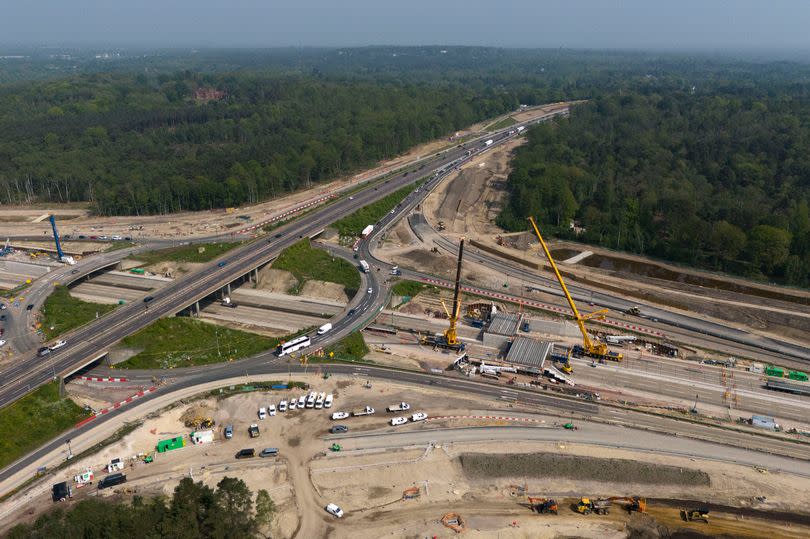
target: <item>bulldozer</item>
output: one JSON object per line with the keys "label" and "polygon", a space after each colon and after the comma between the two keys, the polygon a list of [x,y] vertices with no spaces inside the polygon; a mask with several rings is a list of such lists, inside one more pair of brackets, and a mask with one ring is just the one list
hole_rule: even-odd
{"label": "bulldozer", "polygon": [[553,499],[540,498],[528,497],[528,502],[532,510],[539,514],[551,514],[558,515],[558,507],[557,502]]}
{"label": "bulldozer", "polygon": [[601,515],[608,515],[611,503],[608,499],[601,498],[591,501],[591,498],[582,497],[576,505],[577,512],[586,515],[592,512]]}
{"label": "bulldozer", "polygon": [[699,508],[691,509],[681,509],[681,516],[684,520],[688,522],[697,521],[709,522],[709,509],[704,507]]}

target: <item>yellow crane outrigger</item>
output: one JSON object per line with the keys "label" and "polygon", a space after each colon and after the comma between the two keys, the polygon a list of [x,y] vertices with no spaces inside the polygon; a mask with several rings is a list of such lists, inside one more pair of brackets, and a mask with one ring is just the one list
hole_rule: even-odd
{"label": "yellow crane outrigger", "polygon": [[[572,311],[576,322],[583,337],[582,353],[590,357],[609,359],[617,361],[621,361],[623,358],[622,354],[609,351],[607,345],[603,343],[595,343],[591,340],[584,323],[586,320],[597,317],[603,318],[608,309],[603,309],[583,316],[579,312],[573,299],[569,292],[534,219],[530,216],[528,218],[550,264]],[[575,346],[574,352],[575,356],[578,352]]]}

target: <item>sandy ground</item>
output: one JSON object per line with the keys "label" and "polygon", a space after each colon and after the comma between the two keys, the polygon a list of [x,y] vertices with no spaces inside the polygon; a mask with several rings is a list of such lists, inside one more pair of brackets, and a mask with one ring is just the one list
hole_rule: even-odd
{"label": "sandy ground", "polygon": [[[213,398],[182,402],[149,419],[122,440],[96,454],[74,462],[62,475],[67,478],[90,466],[100,480],[104,464],[115,457],[126,459],[128,483],[102,494],[126,499],[135,494],[143,496],[169,494],[181,478],[190,476],[213,486],[225,475],[244,479],[253,492],[266,488],[278,506],[278,514],[270,531],[274,537],[348,537],[352,538],[454,536],[437,521],[445,512],[454,511],[466,518],[469,537],[555,537],[559,536],[624,537],[631,520],[618,509],[606,517],[583,517],[562,506],[559,516],[538,517],[527,510],[514,485],[525,486],[529,495],[551,496],[566,504],[579,496],[641,495],[652,498],[709,499],[716,503],[773,510],[801,510],[810,492],[810,481],[793,476],[764,474],[752,468],[576,444],[541,442],[468,442],[409,446],[406,441],[382,448],[333,453],[328,450],[329,413],[370,405],[378,410],[374,416],[352,418],[339,422],[348,425],[351,433],[386,432],[386,406],[405,400],[416,410],[427,410],[432,416],[482,412],[480,400],[436,390],[375,381],[369,388],[363,376],[324,379],[320,374],[295,377],[310,382],[313,390],[334,393],[335,402],[331,410],[292,410],[261,421],[256,418],[257,408],[305,393],[302,389],[239,394],[218,400]],[[458,455],[471,452],[492,454],[537,452],[635,460],[704,470],[711,478],[711,487],[689,487],[669,485],[616,484],[602,481],[597,467],[592,480],[512,477],[483,480],[468,477],[460,466]],[[181,420],[182,415],[209,416],[216,422],[214,442],[157,455],[154,463],[146,465],[132,457],[151,450],[158,440],[190,433]],[[769,524],[754,520],[742,522],[713,514],[712,525],[682,525],[716,533],[734,524],[738,536],[749,536],[744,526],[757,526],[761,533]],[[47,499],[47,486],[57,479],[50,477],[43,489],[15,512],[19,519],[28,521],[53,506]],[[279,447],[279,458],[235,460],[234,453],[245,447]],[[328,502],[338,502],[348,514],[342,521],[335,521],[321,509]],[[800,537],[805,528],[785,529],[770,523],[773,536]],[[658,519],[672,519],[677,510],[651,505],[651,515]],[[402,491],[417,485],[422,495],[415,500],[402,500]],[[258,439],[249,439],[246,428],[255,421],[262,432]],[[224,425],[233,424],[235,437],[228,441],[221,435]],[[79,490],[73,502],[97,492],[91,487]],[[490,401],[485,406],[507,410],[509,404]],[[424,423],[397,428],[420,432]],[[537,416],[550,423],[554,415]],[[20,494],[5,503],[19,503]],[[313,373],[323,370],[314,364]]]}

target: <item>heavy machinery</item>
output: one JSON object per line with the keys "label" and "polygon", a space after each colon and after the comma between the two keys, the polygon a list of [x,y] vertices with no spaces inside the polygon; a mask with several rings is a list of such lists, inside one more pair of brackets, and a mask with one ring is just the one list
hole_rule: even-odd
{"label": "heavy machinery", "polygon": [[558,507],[557,502],[553,499],[539,498],[527,497],[532,510],[539,514],[551,514],[558,515]]}
{"label": "heavy machinery", "polygon": [[625,509],[629,512],[633,512],[634,511],[642,513],[646,512],[647,508],[647,504],[646,499],[634,496],[635,497],[611,497],[607,499],[612,502],[622,504]]}
{"label": "heavy machinery", "polygon": [[56,226],[55,219],[54,215],[49,215],[48,219],[52,227],[55,244],[57,251],[57,256],[59,261],[69,265],[75,265],[75,259],[72,257],[64,254],[62,250],[60,240]]}
{"label": "heavy machinery", "polygon": [[603,318],[607,310],[604,309],[585,315],[580,314],[572,297],[570,294],[545,242],[533,217],[528,218],[559,283],[573,313],[576,322],[583,337],[583,345],[574,347],[573,352],[576,357],[579,354],[598,359],[608,359],[617,361],[621,361],[623,358],[622,354],[609,351],[606,344],[592,341],[588,333],[584,323],[586,320],[597,317]]}
{"label": "heavy machinery", "polygon": [[690,509],[681,509],[681,515],[684,520],[688,522],[701,520],[700,521],[707,523],[709,522],[709,509],[704,507],[700,508]]}
{"label": "heavy machinery", "polygon": [[587,515],[592,512],[601,515],[608,515],[611,503],[608,499],[603,499],[603,498],[592,500],[590,498],[582,497],[577,504],[576,508],[579,513]]}
{"label": "heavy machinery", "polygon": [[457,335],[457,324],[459,319],[461,303],[460,294],[460,283],[464,243],[464,239],[461,239],[458,252],[457,267],[452,307],[449,310],[443,301],[441,302],[449,321],[449,328],[440,336],[432,335],[423,337],[421,340],[422,344],[457,351],[464,350],[465,346],[460,340]]}

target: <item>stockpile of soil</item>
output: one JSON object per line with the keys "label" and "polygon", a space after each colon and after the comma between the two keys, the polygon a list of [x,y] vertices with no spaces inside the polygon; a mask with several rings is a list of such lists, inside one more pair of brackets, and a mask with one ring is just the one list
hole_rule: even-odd
{"label": "stockpile of soil", "polygon": [[710,485],[710,478],[705,472],[672,466],[654,464],[622,459],[602,458],[546,453],[533,453],[497,455],[474,453],[465,453],[458,458],[466,476],[471,479],[484,479],[502,477],[528,477],[539,478],[554,477],[578,480],[594,480],[604,482],[706,486]]}

